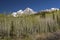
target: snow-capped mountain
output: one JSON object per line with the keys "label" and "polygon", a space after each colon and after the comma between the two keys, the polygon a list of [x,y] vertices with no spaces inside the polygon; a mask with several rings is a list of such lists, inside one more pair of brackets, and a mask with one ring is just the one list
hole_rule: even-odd
{"label": "snow-capped mountain", "polygon": [[[16,12],[14,12],[11,14],[15,17],[23,14],[28,14],[28,15],[32,14],[36,14],[37,12],[36,13],[33,9],[29,8],[24,9],[26,10],[20,10]],[[55,11],[55,10],[59,11],[59,8],[53,8],[49,9],[42,10],[39,12],[48,12]]]}
{"label": "snow-capped mountain", "polygon": [[51,10],[59,10],[59,8],[51,8]]}
{"label": "snow-capped mountain", "polygon": [[28,8],[24,9],[26,10],[20,10],[16,12],[14,12],[11,14],[15,17],[19,15],[26,14],[35,14],[36,12],[32,10],[34,9]]}
{"label": "snow-capped mountain", "polygon": [[25,14],[33,14],[37,12],[33,11],[34,10],[30,8],[26,8],[24,11]]}
{"label": "snow-capped mountain", "polygon": [[59,8],[53,8],[49,9],[41,10],[41,12],[49,12],[57,10],[59,10]]}
{"label": "snow-capped mountain", "polygon": [[12,14],[15,18],[17,14],[18,13],[14,12]]}
{"label": "snow-capped mountain", "polygon": [[17,11],[18,14],[22,14],[23,12],[23,10],[21,10]]}

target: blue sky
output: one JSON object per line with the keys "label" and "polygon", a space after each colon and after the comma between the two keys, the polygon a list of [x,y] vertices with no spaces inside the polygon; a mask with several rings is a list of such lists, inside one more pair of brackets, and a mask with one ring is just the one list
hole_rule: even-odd
{"label": "blue sky", "polygon": [[33,10],[37,11],[48,8],[54,8],[52,7],[56,8],[60,8],[60,0],[0,0],[0,13],[5,12],[12,12],[17,11],[21,9],[23,10],[28,7],[32,8]]}

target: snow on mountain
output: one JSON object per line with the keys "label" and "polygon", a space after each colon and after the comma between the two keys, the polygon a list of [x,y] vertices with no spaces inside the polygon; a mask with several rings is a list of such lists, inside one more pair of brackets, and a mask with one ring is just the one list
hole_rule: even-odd
{"label": "snow on mountain", "polygon": [[[16,12],[14,12],[11,14],[15,17],[23,14],[35,14],[38,13],[33,10],[34,9],[29,8],[24,9],[26,10],[20,10]],[[49,9],[42,10],[39,12],[49,12],[57,10],[59,10],[59,8],[53,8]]]}
{"label": "snow on mountain", "polygon": [[49,9],[41,10],[41,12],[46,12],[44,11],[48,12],[55,11],[55,10],[59,10],[59,8],[53,8]]}
{"label": "snow on mountain", "polygon": [[14,12],[11,14],[15,17],[17,17],[19,15],[23,14],[23,12],[24,11],[20,10],[16,12]]}
{"label": "snow on mountain", "polygon": [[52,12],[54,10],[59,10],[59,8],[51,8]]}
{"label": "snow on mountain", "polygon": [[30,8],[26,8],[24,11],[25,14],[33,14],[37,12],[33,11],[34,10]]}
{"label": "snow on mountain", "polygon": [[37,13],[30,8],[26,8],[23,12],[23,10],[16,11],[18,12],[14,12],[11,14],[15,17],[19,15],[26,14],[32,14]]}
{"label": "snow on mountain", "polygon": [[15,18],[17,14],[18,13],[14,12],[12,14]]}
{"label": "snow on mountain", "polygon": [[21,10],[17,11],[18,14],[22,14],[23,12],[23,10]]}

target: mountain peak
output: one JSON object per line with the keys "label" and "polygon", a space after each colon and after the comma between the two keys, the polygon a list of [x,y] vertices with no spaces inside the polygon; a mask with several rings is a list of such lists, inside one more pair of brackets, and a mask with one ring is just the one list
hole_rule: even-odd
{"label": "mountain peak", "polygon": [[26,14],[30,15],[31,14],[35,14],[37,12],[33,11],[34,10],[28,7],[24,10],[20,10],[16,12],[14,12],[11,14],[15,17],[17,15]]}
{"label": "mountain peak", "polygon": [[51,8],[51,10],[59,10],[59,8]]}
{"label": "mountain peak", "polygon": [[14,12],[12,14],[15,18],[17,14],[18,13]]}
{"label": "mountain peak", "polygon": [[31,14],[37,13],[34,11],[34,10],[28,7],[28,9],[27,7],[24,11],[24,13],[28,14],[26,13]]}
{"label": "mountain peak", "polygon": [[23,11],[32,11],[32,9],[28,7],[29,8],[27,8]]}
{"label": "mountain peak", "polygon": [[22,12],[24,10],[18,10],[20,11],[16,11],[18,12]]}
{"label": "mountain peak", "polygon": [[28,7],[27,7],[26,9],[32,9]]}
{"label": "mountain peak", "polygon": [[23,12],[23,10],[21,10],[17,11],[18,14],[22,14]]}
{"label": "mountain peak", "polygon": [[49,9],[41,10],[41,12],[49,12],[57,10],[59,10],[59,8],[51,8]]}

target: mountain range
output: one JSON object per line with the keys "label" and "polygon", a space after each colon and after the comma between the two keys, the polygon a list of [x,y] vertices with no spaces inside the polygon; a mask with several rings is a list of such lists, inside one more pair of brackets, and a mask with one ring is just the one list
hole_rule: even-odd
{"label": "mountain range", "polygon": [[[32,14],[36,14],[39,13],[30,8],[26,8],[25,10],[20,10],[16,12],[14,12],[11,14],[15,17],[16,17],[23,14],[28,14],[28,15]],[[47,9],[39,11],[40,12],[49,12],[57,10],[59,10],[59,8],[49,8],[51,9]]]}
{"label": "mountain range", "polygon": [[15,17],[19,15],[25,14],[29,14],[27,15],[32,14],[38,13],[36,12],[32,9],[31,8],[27,8],[24,10],[20,10],[16,12],[14,12],[11,14]]}

